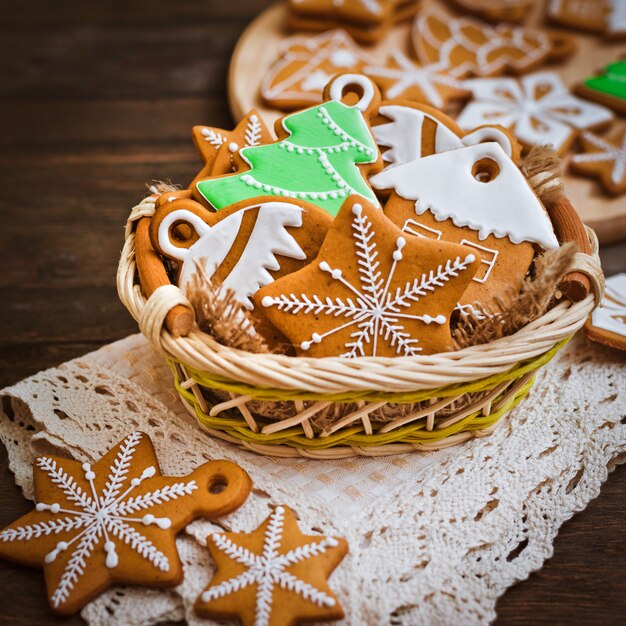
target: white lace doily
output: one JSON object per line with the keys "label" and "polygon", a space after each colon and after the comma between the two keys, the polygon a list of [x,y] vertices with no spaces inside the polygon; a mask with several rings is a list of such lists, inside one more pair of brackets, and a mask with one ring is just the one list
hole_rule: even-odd
{"label": "white lace doily", "polygon": [[[35,455],[50,451],[92,462],[133,429],[143,430],[152,437],[164,474],[186,474],[206,459],[232,458],[249,472],[256,487],[240,511],[218,522],[221,529],[250,532],[268,515],[270,505],[285,503],[297,511],[303,531],[343,536],[349,541],[350,553],[331,577],[331,583],[348,616],[341,624],[484,624],[495,619],[495,603],[508,587],[537,570],[552,553],[552,543],[560,525],[596,497],[610,469],[626,451],[626,365],[623,354],[593,345],[578,337],[540,373],[530,396],[487,438],[435,453],[329,461],[274,459],[258,456],[212,438],[200,431],[178,400],[167,365],[140,335],[134,335],[73,361],[36,375],[0,392],[5,414],[0,422],[0,438],[8,448],[11,469],[25,496],[32,498],[31,464]],[[84,608],[81,615],[92,625],[134,624],[145,625],[186,618],[190,624],[209,624],[195,615],[192,606],[214,571],[204,539],[217,526],[197,520],[176,540],[185,566],[185,581],[177,588],[168,591],[123,587],[110,590]]]}

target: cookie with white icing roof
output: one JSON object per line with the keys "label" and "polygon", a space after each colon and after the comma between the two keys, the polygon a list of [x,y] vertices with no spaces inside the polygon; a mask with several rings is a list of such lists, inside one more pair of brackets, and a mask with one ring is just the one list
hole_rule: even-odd
{"label": "cookie with white icing roof", "polygon": [[394,357],[436,353],[452,349],[450,319],[453,309],[479,267],[479,261],[472,249],[462,245],[420,237],[401,231],[380,210],[352,195],[345,202],[330,228],[317,257],[301,270],[276,281],[259,290],[255,297],[258,306],[263,307],[267,316],[291,341],[299,356],[356,358],[366,356]]}
{"label": "cookie with white icing roof", "polygon": [[606,291],[603,303],[594,311],[584,327],[584,332],[589,339],[616,349],[626,351],[626,272],[607,278],[606,283]]}
{"label": "cookie with white icing roof", "polygon": [[622,0],[548,0],[547,7],[547,14],[549,19],[557,24],[602,34],[611,39],[620,39],[626,37],[626,3]]}
{"label": "cookie with white icing roof", "polygon": [[207,545],[217,568],[209,586],[201,593],[195,604],[195,610],[201,616],[211,618],[236,618],[245,626],[282,626],[305,622],[333,621],[344,617],[344,613],[328,582],[329,576],[349,551],[345,539],[327,536],[305,535],[299,530],[295,513],[288,506],[278,506],[258,528],[250,533],[215,533],[207,538]]}
{"label": "cookie with white icing roof", "polygon": [[353,72],[360,72],[369,59],[365,53],[344,30],[338,29],[311,37],[294,37],[285,41],[279,52],[279,56],[266,73],[261,84],[261,96],[268,105],[287,111],[305,107],[322,102],[324,88],[335,74],[348,71]]}
{"label": "cookie with white icing roof", "polygon": [[571,94],[558,74],[554,72],[537,72],[517,79],[505,77],[466,80],[465,84],[471,90],[474,99],[466,106],[457,118],[457,123],[466,130],[487,123],[498,124],[511,130],[525,147],[529,148],[535,145],[551,145],[558,154],[565,154],[581,130],[600,129],[610,124],[614,117],[611,111],[605,107],[582,99]]}
{"label": "cookie with white icing roof", "polygon": [[575,51],[575,42],[570,36],[552,34],[545,31],[502,24],[494,27],[473,18],[464,17],[455,19],[431,10],[424,10],[416,17],[412,30],[412,42],[418,58],[422,63],[443,63],[451,76],[458,78],[474,76],[498,76],[506,73],[523,74],[546,62],[567,58]]}
{"label": "cookie with white icing roof", "polygon": [[280,348],[287,342],[265,318],[263,310],[254,307],[252,297],[260,287],[300,269],[317,255],[332,220],[329,214],[318,207],[300,200],[271,197],[262,197],[242,201],[218,212],[211,212],[193,199],[175,194],[164,194],[159,199],[150,226],[150,237],[154,249],[165,258],[177,264],[176,282],[184,293],[195,274],[200,270],[202,278],[234,292],[235,299],[255,316],[255,328],[271,347]]}
{"label": "cookie with white icing roof", "polygon": [[94,463],[84,463],[55,456],[41,456],[36,459],[33,467],[36,508],[0,532],[0,557],[22,564],[43,568],[51,608],[57,615],[72,615],[109,587],[119,584],[161,587],[171,587],[181,583],[184,571],[175,544],[176,534],[194,519],[201,517],[212,519],[229,514],[242,505],[253,486],[246,472],[230,461],[213,461],[202,465],[186,476],[170,477],[161,475],[153,446],[147,435],[135,431]]}
{"label": "cookie with white icing roof", "polygon": [[467,289],[459,300],[461,308],[476,302],[492,304],[493,297],[513,285],[519,285],[526,274],[535,255],[535,248],[552,249],[559,246],[546,211],[519,168],[497,142],[485,142],[444,151],[391,167],[373,177],[370,182],[375,188],[391,194],[384,208],[385,215],[404,232],[429,239],[459,243],[471,249],[480,261],[480,266]]}

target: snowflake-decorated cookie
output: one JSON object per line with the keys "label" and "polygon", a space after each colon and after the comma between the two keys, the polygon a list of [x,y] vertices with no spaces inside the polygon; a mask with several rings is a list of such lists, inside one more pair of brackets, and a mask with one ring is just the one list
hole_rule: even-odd
{"label": "snowflake-decorated cookie", "polygon": [[[155,214],[150,223],[150,234],[153,247],[159,254],[178,263],[177,283],[184,293],[196,271],[201,271],[203,279],[212,280],[223,289],[233,290],[236,301],[249,310],[253,309],[252,297],[260,287],[300,269],[318,254],[321,244],[332,221],[330,215],[318,207],[300,200],[272,197],[262,197],[237,203],[218,212],[211,212],[192,199],[175,194],[164,194],[158,199]],[[285,343],[285,339],[267,320],[261,311],[255,310],[256,329],[271,347],[276,347]]]}
{"label": "snowflake-decorated cookie", "polygon": [[372,128],[376,140],[383,153],[383,161],[391,167],[434,154],[489,141],[499,143],[505,153],[518,164],[520,157],[520,149],[518,143],[511,133],[500,126],[492,125],[483,126],[469,131],[464,131],[449,117],[438,110],[423,104],[397,100],[390,100],[382,103]]}
{"label": "snowflake-decorated cookie", "polygon": [[430,10],[420,11],[414,23],[412,33],[413,44],[419,59],[422,63],[441,63],[448,68],[449,74],[459,79],[470,76],[496,76],[508,72],[519,74],[525,73],[547,61],[568,56],[574,51],[573,40],[564,35],[555,36],[540,30],[504,25],[494,27],[473,18],[465,18],[453,19]]}
{"label": "snowflake-decorated cookie", "polygon": [[626,37],[626,2],[622,0],[548,0],[546,8],[548,17],[555,22],[562,25],[603,34],[609,38],[616,39]]}
{"label": "snowflake-decorated cookie", "polygon": [[538,72],[518,79],[508,78],[472,79],[465,82],[475,99],[467,105],[458,117],[457,122],[462,128],[470,129],[483,124],[499,124],[513,131],[519,140],[527,147],[550,144],[558,153],[563,154],[573,142],[579,131],[604,127],[614,119],[611,111],[600,105],[588,102],[571,94],[564,85],[559,75],[553,72]]}
{"label": "snowflake-decorated cookie", "polygon": [[348,552],[347,542],[340,538],[304,535],[299,530],[294,512],[286,506],[278,506],[259,528],[251,533],[216,533],[208,537],[208,547],[217,567],[217,571],[210,584],[199,597],[195,605],[196,613],[211,618],[239,618],[244,626],[279,626],[301,622],[337,620],[345,615],[326,580]]}
{"label": "snowflake-decorated cookie", "polygon": [[[390,167],[372,178],[371,183],[377,189],[391,193],[384,209],[385,215],[404,232],[433,240],[460,243],[472,250],[481,263],[470,284],[459,300],[460,308],[479,302],[491,305],[493,297],[513,285],[520,285],[535,255],[535,248],[552,249],[558,245],[550,220],[543,206],[519,168],[506,152],[507,144],[494,141],[474,142],[470,133],[459,140],[465,144],[432,153],[432,141],[427,155]],[[452,143],[454,136],[442,135],[441,141]],[[474,139],[489,139],[478,132]],[[445,125],[446,133],[451,133],[450,126]]]}
{"label": "snowflake-decorated cookie", "polygon": [[576,173],[597,178],[608,192],[614,195],[626,194],[626,130],[623,130],[615,135],[613,139],[601,137],[595,134],[586,132],[581,135],[580,142],[583,151],[574,155],[570,161],[570,169]]}
{"label": "snowflake-decorated cookie", "polygon": [[602,305],[595,309],[591,317],[584,326],[584,332],[589,339],[617,349],[626,351],[626,273],[621,273],[606,279],[606,292]]}
{"label": "snowflake-decorated cookie", "polygon": [[204,165],[191,184],[191,188],[200,180],[212,175],[222,175],[233,171],[234,163],[234,156],[240,149],[270,143],[273,139],[268,129],[257,111],[253,109],[240,121],[236,128],[231,131],[205,126],[194,126],[192,132],[193,140],[202,158]]}
{"label": "snowflake-decorated cookie", "polygon": [[390,58],[384,66],[376,65],[367,65],[363,71],[377,83],[381,90],[383,97],[387,99],[403,99],[430,104],[440,109],[444,108],[452,101],[469,97],[470,93],[459,80],[447,75],[448,67],[442,63],[435,63],[421,66],[404,55],[400,50],[396,49],[392,53]]}
{"label": "snowflake-decorated cookie", "polygon": [[303,269],[261,289],[255,298],[271,321],[292,341],[299,355],[316,357],[339,356],[350,358],[365,356],[411,356],[445,351],[451,348],[449,321],[451,312],[479,267],[477,257],[470,247],[419,237],[401,231],[377,209],[353,195],[344,204],[327,235],[317,258]]}
{"label": "snowflake-decorated cookie", "polygon": [[50,604],[54,612],[60,615],[71,615],[111,585],[119,583],[149,586],[173,586],[180,583],[183,573],[175,542],[176,533],[196,517],[216,518],[234,511],[244,502],[251,488],[249,476],[233,462],[215,461],[204,464],[187,476],[167,477],[161,475],[151,441],[144,433],[135,432],[127,437],[93,465],[52,456],[36,458],[34,469],[36,508],[0,532],[0,556],[26,565],[39,566],[44,569]]}
{"label": "snowflake-decorated cookie", "polygon": [[575,92],[584,98],[597,102],[610,108],[616,112],[626,116],[626,60],[621,60],[610,64],[598,75],[586,79],[576,86]]}
{"label": "snowflake-decorated cookie", "polygon": [[295,37],[286,41],[277,60],[270,68],[264,77],[261,87],[261,96],[267,104],[282,110],[292,110],[323,102],[323,90],[335,74],[342,72],[360,72],[369,58],[344,30],[335,30],[312,37]]}
{"label": "snowflake-decorated cookie", "polygon": [[382,160],[368,124],[369,119],[376,114],[380,100],[378,90],[368,78],[359,74],[339,74],[325,87],[325,103],[286,116],[277,124],[278,142],[270,144],[241,149],[235,157],[240,162],[237,174],[213,177],[197,182],[192,191],[196,199],[218,210],[245,199],[270,195],[306,201],[322,208],[332,215],[336,214],[344,200],[351,194],[359,194],[365,199],[377,204],[377,199],[364,177],[382,167]]}

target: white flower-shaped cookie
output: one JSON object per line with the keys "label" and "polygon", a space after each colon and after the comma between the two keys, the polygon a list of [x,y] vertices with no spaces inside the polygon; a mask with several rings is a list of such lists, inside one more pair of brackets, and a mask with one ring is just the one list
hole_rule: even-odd
{"label": "white flower-shaped cookie", "polygon": [[571,94],[555,72],[536,72],[518,80],[513,78],[492,78],[467,80],[464,84],[472,93],[474,98],[461,113],[457,121],[462,128],[468,129],[487,124],[498,124],[514,131],[519,140],[527,146],[551,144],[557,152],[562,153],[569,147],[579,130],[598,128],[607,124],[614,117],[610,110],[600,105],[583,100]]}

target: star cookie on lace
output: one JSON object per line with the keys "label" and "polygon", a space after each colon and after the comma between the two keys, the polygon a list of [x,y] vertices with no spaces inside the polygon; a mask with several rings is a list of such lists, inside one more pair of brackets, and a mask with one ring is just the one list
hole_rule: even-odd
{"label": "star cookie on lace", "polygon": [[230,131],[206,126],[194,126],[192,132],[193,140],[199,152],[204,163],[202,170],[198,173],[191,185],[193,189],[196,182],[211,175],[222,175],[233,171],[234,165],[233,156],[242,148],[261,145],[271,142],[273,139],[268,129],[257,111],[252,110],[240,121],[236,128]]}
{"label": "star cookie on lace", "polygon": [[377,209],[353,196],[344,203],[325,239],[318,257],[303,269],[259,290],[254,299],[264,307],[267,317],[291,340],[299,354],[313,357],[338,356],[349,358],[368,356],[412,356],[439,352],[451,349],[449,318],[458,300],[476,272],[479,264],[471,249],[461,245],[418,237],[402,232]]}
{"label": "star cookie on lace", "polygon": [[581,135],[580,141],[583,151],[573,156],[570,162],[570,166],[573,172],[580,174],[597,178],[608,192],[614,195],[626,194],[626,131],[623,130],[616,136],[614,142],[590,132],[586,132]]}
{"label": "star cookie on lace", "polygon": [[43,567],[52,611],[60,615],[71,615],[111,585],[119,583],[153,586],[173,586],[180,583],[183,573],[175,542],[175,534],[197,516],[213,518],[227,514],[241,506],[251,490],[250,478],[240,467],[230,461],[215,461],[204,464],[186,477],[161,477],[152,443],[145,433],[134,432],[93,465],[51,456],[37,457],[34,467],[36,508],[0,532],[0,556],[22,564]]}
{"label": "star cookie on lace", "polygon": [[278,59],[270,68],[264,78],[261,87],[261,94],[266,103],[282,110],[291,110],[323,102],[323,89],[335,74],[346,71],[359,72],[368,60],[367,56],[344,30],[338,29],[313,37],[295,37],[286,41]]}
{"label": "star cookie on lace", "polygon": [[412,41],[419,60],[423,63],[442,63],[447,67],[450,75],[457,78],[472,76],[496,76],[508,72],[522,74],[549,60],[567,56],[574,50],[574,45],[567,36],[554,36],[540,30],[509,26],[504,24],[494,27],[475,19],[469,18],[453,19],[429,10],[425,10],[420,12],[414,23],[412,31]]}
{"label": "star cookie on lace", "polygon": [[461,82],[447,74],[448,67],[443,63],[435,63],[421,66],[404,55],[400,50],[396,49],[392,53],[390,58],[385,66],[366,66],[363,71],[377,82],[385,99],[406,99],[417,102],[423,102],[439,108],[444,108],[453,100],[469,97],[470,92],[464,88]]}
{"label": "star cookie on lace", "polygon": [[512,130],[520,141],[527,147],[550,143],[559,154],[566,152],[580,130],[601,128],[613,120],[613,113],[603,106],[583,100],[571,94],[564,85],[559,75],[553,72],[538,72],[519,79],[509,78],[474,79],[464,82],[472,92],[474,100],[467,105],[456,121],[462,128],[469,129],[485,124],[498,124]]}
{"label": "star cookie on lace", "polygon": [[345,615],[326,580],[348,552],[348,545],[342,538],[309,536],[300,533],[294,512],[286,506],[278,506],[259,528],[251,533],[216,533],[208,537],[208,547],[217,567],[217,571],[211,583],[198,598],[194,608],[200,615],[212,618],[239,618],[244,626],[275,626],[299,623],[303,621],[327,621],[340,619]]}

